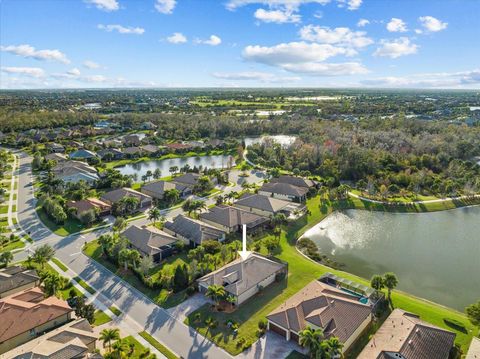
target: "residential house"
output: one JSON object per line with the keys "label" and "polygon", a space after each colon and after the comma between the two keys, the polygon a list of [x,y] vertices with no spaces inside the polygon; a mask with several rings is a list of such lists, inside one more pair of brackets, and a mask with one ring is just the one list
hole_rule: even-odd
{"label": "residential house", "polygon": [[157,128],[157,126],[151,122],[149,121],[145,122],[143,122],[140,126],[141,129],[144,130],[153,130]]}
{"label": "residential house", "polygon": [[19,266],[11,266],[6,268],[0,269],[0,299],[28,289],[38,286],[40,280],[35,270],[27,270]]}
{"label": "residential house", "polygon": [[84,214],[89,211],[94,211],[96,215],[101,217],[109,215],[111,212],[111,205],[98,199],[94,198],[88,198],[84,200],[74,201],[68,201],[66,204],[67,208],[71,209],[70,211],[77,219],[82,220]]}
{"label": "residential house", "polygon": [[163,199],[166,191],[174,189],[179,191],[181,198],[184,198],[192,194],[192,189],[184,184],[177,183],[160,180],[161,181],[150,182],[141,187],[141,192],[142,192],[154,198],[159,199]]}
{"label": "residential house", "polygon": [[280,183],[278,182],[274,183],[270,182],[262,185],[257,194],[290,201],[299,203],[307,201],[306,200],[309,189],[304,187],[299,187],[286,183]]}
{"label": "residential house", "polygon": [[225,148],[226,144],[227,143],[223,140],[217,139],[211,139],[206,142],[205,145],[212,148]]}
{"label": "residential house", "polygon": [[180,240],[165,232],[152,227],[153,228],[144,228],[134,225],[132,225],[121,234],[130,242],[130,247],[136,249],[144,257],[150,257],[154,263],[158,263],[173,254],[175,249],[175,244]]}
{"label": "residential house", "polygon": [[260,291],[274,282],[281,273],[286,278],[288,268],[286,264],[261,255],[257,253],[251,253],[245,260],[241,257],[216,270],[197,280],[200,293],[206,293],[210,285],[218,285],[223,286],[227,294],[235,297],[235,305],[240,305]]}
{"label": "residential house", "polygon": [[188,145],[192,147],[193,148],[204,148],[205,146],[204,142],[202,141],[183,141],[182,143],[186,145]]}
{"label": "residential house", "polygon": [[97,334],[95,334],[93,329],[86,319],[82,318],[66,324],[24,344],[10,351],[5,354],[6,359],[59,359],[80,359],[93,357],[92,353],[96,351]]}
{"label": "residential house", "polygon": [[269,217],[279,213],[283,213],[286,217],[295,216],[305,213],[306,207],[304,204],[296,203],[264,195],[247,193],[235,202],[233,206],[262,216]]}
{"label": "residential house", "polygon": [[196,185],[199,179],[202,175],[197,173],[189,172],[172,179],[172,182],[186,186],[192,188]]}
{"label": "residential house", "polygon": [[175,152],[186,152],[194,148],[189,144],[179,143],[170,143],[165,145],[165,147],[169,150]]}
{"label": "residential house", "polygon": [[97,152],[97,154],[101,159],[105,161],[110,160],[120,160],[124,158],[124,154],[121,150],[113,148],[107,148],[101,150]]}
{"label": "residential house", "polygon": [[140,157],[143,153],[142,149],[139,147],[127,147],[123,149],[123,153],[126,157],[133,158]]}
{"label": "residential house", "polygon": [[1,320],[0,341],[0,355],[33,339],[47,331],[64,324],[72,319],[73,309],[64,301],[52,296],[45,299],[43,291],[39,287],[35,287],[0,299],[0,316]]}
{"label": "residential house", "polygon": [[78,149],[78,150],[74,152],[69,154],[69,158],[73,160],[88,160],[97,157],[96,153],[92,151],[87,150],[82,148],[83,149]]}
{"label": "residential house", "polygon": [[46,161],[54,161],[57,163],[59,163],[68,161],[68,157],[66,155],[59,153],[51,153],[49,154],[48,154],[44,157]]}
{"label": "residential house", "polygon": [[313,180],[301,177],[286,175],[280,175],[279,177],[275,177],[270,180],[270,183],[283,183],[292,185],[297,187],[308,188],[306,189],[314,188],[319,186],[318,182]]}
{"label": "residential house", "polygon": [[244,223],[249,231],[254,231],[265,226],[270,222],[269,218],[261,216],[257,214],[233,207],[224,205],[218,205],[199,215],[200,220],[223,230],[228,233],[240,232]]}
{"label": "residential house", "polygon": [[443,329],[423,321],[417,315],[398,309],[394,309],[393,311],[374,335],[357,358],[360,359],[385,359],[390,358],[413,359],[448,359],[456,337],[455,333]]}
{"label": "residential house", "polygon": [[[284,303],[267,315],[267,328],[288,340],[299,342],[299,333],[306,328],[319,329],[324,333],[325,338],[336,337],[344,344],[343,352],[347,351],[368,326],[372,319],[370,306],[359,301],[359,297],[348,293],[342,290],[316,280],[314,280],[290,298]],[[368,357],[372,359],[376,357]]]}
{"label": "residential house", "polygon": [[109,128],[113,126],[112,122],[104,120],[100,120],[102,121],[99,121],[94,124],[94,128],[96,129],[100,129]]}
{"label": "residential house", "polygon": [[152,204],[152,197],[143,193],[137,191],[130,188],[119,188],[121,189],[116,189],[112,191],[107,192],[101,196],[101,200],[111,205],[121,201],[123,198],[130,197],[138,198],[139,202],[138,209],[149,208]]}
{"label": "residential house", "polygon": [[171,221],[167,221],[164,225],[164,231],[182,240],[186,243],[190,245],[190,247],[195,247],[202,244],[205,240],[215,240],[221,242],[225,240],[225,232],[215,227],[200,221],[181,215],[179,215]]}
{"label": "residential house", "polygon": [[159,154],[161,151],[160,147],[155,145],[148,144],[148,145],[141,146],[140,149],[146,154],[150,156],[153,156]]}
{"label": "residential house", "polygon": [[141,136],[137,134],[130,134],[123,137],[123,144],[126,146],[133,146],[137,147],[141,145]]}
{"label": "residential house", "polygon": [[56,143],[50,143],[46,145],[47,150],[51,153],[63,153],[65,152],[65,148],[63,145]]}
{"label": "residential house", "polygon": [[480,359],[480,339],[475,337],[473,337],[469,349],[465,358],[466,359]]}
{"label": "residential house", "polygon": [[78,183],[79,181],[83,181],[90,185],[94,185],[99,178],[97,171],[94,167],[88,165],[87,163],[79,161],[74,161],[70,160],[59,163],[52,169],[52,173],[58,178],[62,180],[65,183]]}

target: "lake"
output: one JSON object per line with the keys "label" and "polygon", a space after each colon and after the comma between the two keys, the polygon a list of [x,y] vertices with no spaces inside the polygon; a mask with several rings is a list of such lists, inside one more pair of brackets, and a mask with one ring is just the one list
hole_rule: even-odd
{"label": "lake", "polygon": [[171,174],[169,171],[170,167],[177,166],[179,169],[187,164],[191,167],[200,166],[211,168],[227,168],[230,162],[236,164],[231,155],[209,155],[211,156],[185,157],[168,159],[144,161],[135,163],[128,164],[124,166],[116,167],[123,175],[131,175],[136,173],[138,177],[138,181],[140,181],[142,176],[149,170],[153,172],[158,168],[160,169],[162,178]]}
{"label": "lake", "polygon": [[440,212],[416,214],[398,214],[352,210],[334,213],[304,234],[314,241],[321,252],[346,265],[345,270],[366,278],[389,271],[396,273],[399,279],[399,289],[450,307],[463,311],[465,306],[480,300],[480,206]]}
{"label": "lake", "polygon": [[284,135],[273,135],[269,136],[249,137],[245,137],[244,140],[246,147],[247,147],[253,144],[261,143],[268,139],[271,139],[283,146],[287,147],[293,144],[297,138],[296,136]]}

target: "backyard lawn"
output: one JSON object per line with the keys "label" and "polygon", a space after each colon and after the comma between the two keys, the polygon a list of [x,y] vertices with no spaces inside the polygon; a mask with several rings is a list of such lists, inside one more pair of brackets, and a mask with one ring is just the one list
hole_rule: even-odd
{"label": "backyard lawn", "polygon": [[94,321],[93,325],[95,326],[99,326],[109,322],[112,320],[109,316],[102,311],[100,310],[96,310],[94,316]]}
{"label": "backyard lawn", "polygon": [[[304,218],[291,225],[283,231],[280,240],[280,247],[276,256],[280,259],[289,263],[288,284],[276,283],[269,287],[264,289],[262,293],[252,298],[230,314],[213,311],[208,304],[195,311],[186,319],[186,323],[193,327],[233,355],[237,354],[257,340],[258,322],[279,305],[310,282],[317,279],[327,271],[368,286],[370,281],[342,271],[335,270],[312,261],[306,258],[296,250],[295,244],[297,239],[309,228],[316,224],[332,212],[332,206],[326,205],[320,206],[319,196],[309,200],[307,204],[311,214],[308,219]],[[440,327],[457,332],[456,341],[462,348],[465,353],[473,335],[474,328],[464,314],[428,301],[395,290],[392,296],[394,306],[419,315],[422,319]],[[467,330],[466,334],[445,324],[444,318],[452,319],[461,322]],[[238,334],[235,339],[231,330],[226,327],[225,323],[229,318],[239,324]],[[208,331],[204,320],[211,315],[218,323],[217,327]],[[344,203],[339,207],[351,207],[352,203],[360,208],[364,207],[361,202],[356,200]]]}
{"label": "backyard lawn", "polygon": [[[101,264],[113,273],[120,277],[159,305],[165,308],[169,308],[177,305],[185,300],[187,296],[185,291],[174,293],[165,289],[151,289],[147,287],[129,270],[125,272],[122,267],[119,267],[108,260],[103,255],[101,246],[99,245],[97,240],[87,243],[84,249],[84,253]],[[161,266],[156,266],[149,272],[153,279],[157,279],[161,271],[166,274],[173,275],[173,269],[177,264],[184,263],[186,258],[185,254],[169,257]]]}
{"label": "backyard lawn", "polygon": [[63,225],[56,224],[49,218],[42,208],[38,207],[37,206],[36,210],[39,217],[43,224],[56,234],[62,236],[67,236],[73,233],[79,232],[86,227],[79,221],[75,219],[68,218]]}

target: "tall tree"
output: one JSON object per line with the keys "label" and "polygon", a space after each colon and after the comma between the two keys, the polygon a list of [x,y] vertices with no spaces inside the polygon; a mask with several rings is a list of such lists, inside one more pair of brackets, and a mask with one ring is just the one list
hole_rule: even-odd
{"label": "tall tree", "polygon": [[388,272],[384,274],[384,284],[388,291],[388,299],[390,303],[391,301],[391,292],[395,289],[398,284],[398,279],[395,274],[391,272]]}
{"label": "tall tree", "polygon": [[299,333],[299,344],[308,350],[310,358],[315,358],[316,354],[320,347],[323,337],[323,331],[319,329],[314,329],[310,327],[307,327]]}
{"label": "tall tree", "polygon": [[36,262],[40,265],[41,265],[42,270],[44,268],[45,264],[53,258],[55,254],[55,250],[50,246],[48,244],[44,244],[36,249],[32,257],[34,262]]}
{"label": "tall tree", "polygon": [[103,341],[103,344],[104,348],[107,344],[109,351],[111,351],[112,347],[111,345],[112,341],[120,340],[120,336],[119,329],[115,328],[114,329],[106,328],[107,329],[103,329],[100,333],[99,340]]}

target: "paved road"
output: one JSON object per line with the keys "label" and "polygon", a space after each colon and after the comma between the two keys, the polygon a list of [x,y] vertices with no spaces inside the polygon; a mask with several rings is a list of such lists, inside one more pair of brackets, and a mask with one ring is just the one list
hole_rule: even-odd
{"label": "paved road", "polygon": [[[84,243],[93,240],[102,233],[109,231],[108,228],[81,235],[77,234],[63,237],[53,234],[39,219],[35,210],[35,202],[31,166],[31,157],[19,151],[19,164],[18,218],[21,228],[32,237],[35,243],[16,255],[16,260],[23,260],[38,246],[47,243],[53,246],[59,259],[97,291],[107,306],[114,304],[124,313],[157,339],[183,358],[230,358],[230,355],[169,314],[166,310],[158,306],[134,288],[114,275],[102,266],[82,253],[82,247]],[[243,179],[235,172],[230,179],[235,181],[235,186],[226,188],[226,192],[240,190]],[[260,172],[256,172],[247,178],[247,182],[259,182],[263,180],[263,176]],[[181,213],[181,208],[167,212],[168,218]],[[147,219],[140,219],[131,223],[145,224]],[[214,200],[209,198],[209,202]]]}

